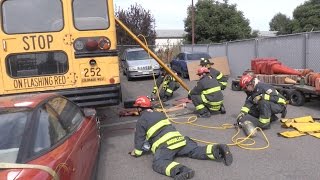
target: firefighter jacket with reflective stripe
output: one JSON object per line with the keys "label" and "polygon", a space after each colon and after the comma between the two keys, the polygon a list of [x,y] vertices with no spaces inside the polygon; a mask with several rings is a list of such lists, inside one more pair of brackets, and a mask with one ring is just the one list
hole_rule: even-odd
{"label": "firefighter jacket with reflective stripe", "polygon": [[190,91],[190,95],[200,95],[205,98],[208,102],[218,102],[223,100],[223,96],[219,82],[214,78],[211,75],[207,74],[200,79],[195,87]]}
{"label": "firefighter jacket with reflective stripe", "polygon": [[166,90],[169,88],[169,91],[174,91],[174,89],[170,89],[169,86],[170,83],[174,82],[176,86],[179,86],[179,82],[178,84],[175,79],[170,75],[166,74],[168,75],[161,75],[157,78],[156,82],[156,86],[154,86],[152,93],[155,94],[156,94],[158,88],[159,89],[162,83],[162,87],[165,91]]}
{"label": "firefighter jacket with reflective stripe", "polygon": [[136,124],[136,128],[134,141],[135,145],[135,155],[140,156],[143,152],[143,145],[146,140],[150,143],[153,154],[160,146],[165,146],[169,149],[176,149],[186,145],[186,141],[184,137],[180,134],[170,122],[167,118],[164,113],[160,112],[143,111],[139,119]]}
{"label": "firefighter jacket with reflective stripe", "polygon": [[220,84],[222,89],[225,89],[227,85],[227,78],[219,71],[214,68],[209,68],[210,72],[210,74],[213,78],[214,76]]}
{"label": "firefighter jacket with reflective stripe", "polygon": [[278,92],[274,87],[270,85],[265,83],[259,82],[255,87],[253,91],[254,92],[248,93],[248,96],[245,102],[245,105],[242,107],[241,112],[247,113],[249,112],[251,107],[254,105],[254,99],[258,96],[262,97],[261,98],[261,99],[275,103],[282,105],[286,105],[286,101],[285,97]]}

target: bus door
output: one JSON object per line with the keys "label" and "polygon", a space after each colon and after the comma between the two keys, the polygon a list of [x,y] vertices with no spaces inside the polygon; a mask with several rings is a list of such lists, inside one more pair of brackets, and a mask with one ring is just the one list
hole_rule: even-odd
{"label": "bus door", "polygon": [[5,0],[1,5],[1,9],[2,15],[1,20],[2,24],[1,37],[2,45],[0,58],[4,84],[4,93],[14,93],[40,91],[62,89],[68,87],[72,87],[75,83],[75,79],[72,65],[70,65],[71,39],[67,17],[69,16],[66,12],[66,7],[61,3],[70,1],[58,0]]}
{"label": "bus door", "polygon": [[78,79],[77,84],[82,87],[115,84],[120,83],[119,77],[118,54],[116,48],[116,36],[113,6],[113,0],[72,0],[71,7],[73,23],[70,23],[70,33],[73,38],[73,54],[75,59],[74,63],[75,71],[77,74]]}

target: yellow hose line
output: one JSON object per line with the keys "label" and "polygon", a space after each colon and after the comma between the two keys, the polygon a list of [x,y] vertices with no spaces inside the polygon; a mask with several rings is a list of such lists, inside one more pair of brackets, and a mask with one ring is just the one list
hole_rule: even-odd
{"label": "yellow hose line", "polygon": [[[260,130],[265,140],[266,144],[265,146],[261,147],[252,147],[255,143],[255,142],[251,137],[253,133],[250,134],[246,137],[237,137],[240,132],[240,128],[238,126],[237,128],[237,132],[231,139],[233,143],[231,144],[226,144],[229,146],[237,146],[240,148],[248,150],[260,150],[267,149],[270,145],[269,141],[267,137],[261,128],[257,127],[256,127],[254,132]],[[195,123],[197,120],[197,116],[193,116],[185,117],[183,118],[188,118],[186,122],[183,122],[175,121],[175,119],[183,119],[181,118],[172,118],[167,114],[162,102],[159,94],[160,90],[158,88],[157,90],[157,96],[162,109],[166,116],[172,123],[184,125],[189,125],[199,127],[201,128],[212,129],[222,130],[233,129],[235,128],[235,126],[231,124],[223,124],[220,126],[209,126],[197,124]],[[207,141],[202,140],[194,138],[190,138],[195,141],[206,144],[218,144],[218,143]],[[141,36],[144,40],[147,47],[149,47],[148,46],[147,42],[145,38],[146,37],[139,33],[138,37]],[[153,72],[153,76],[154,86],[156,86],[156,79],[154,74]],[[149,56],[150,56],[150,52],[148,51]],[[152,71],[154,71],[153,67],[152,66]],[[150,62],[151,64],[151,59]]]}
{"label": "yellow hose line", "polygon": [[0,169],[36,169],[44,171],[51,175],[54,180],[59,180],[59,178],[58,174],[54,170],[49,167],[41,165],[29,164],[25,164],[9,163],[0,163]]}

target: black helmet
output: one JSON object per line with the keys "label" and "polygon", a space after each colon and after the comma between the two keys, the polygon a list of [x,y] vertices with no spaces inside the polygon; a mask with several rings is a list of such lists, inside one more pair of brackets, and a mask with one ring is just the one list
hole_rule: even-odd
{"label": "black helmet", "polygon": [[205,66],[209,64],[211,65],[215,64],[208,59],[206,58],[201,58],[200,62],[200,66]]}

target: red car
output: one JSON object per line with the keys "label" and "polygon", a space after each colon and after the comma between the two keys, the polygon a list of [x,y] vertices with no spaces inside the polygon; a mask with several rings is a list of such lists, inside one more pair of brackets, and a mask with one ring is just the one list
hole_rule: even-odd
{"label": "red car", "polygon": [[75,104],[64,97],[56,94],[48,93],[36,94],[18,95],[12,96],[0,97],[0,179],[3,180],[41,180],[51,179],[70,180],[86,180],[91,179],[94,172],[100,145],[100,141],[99,122],[94,109],[81,109]]}

